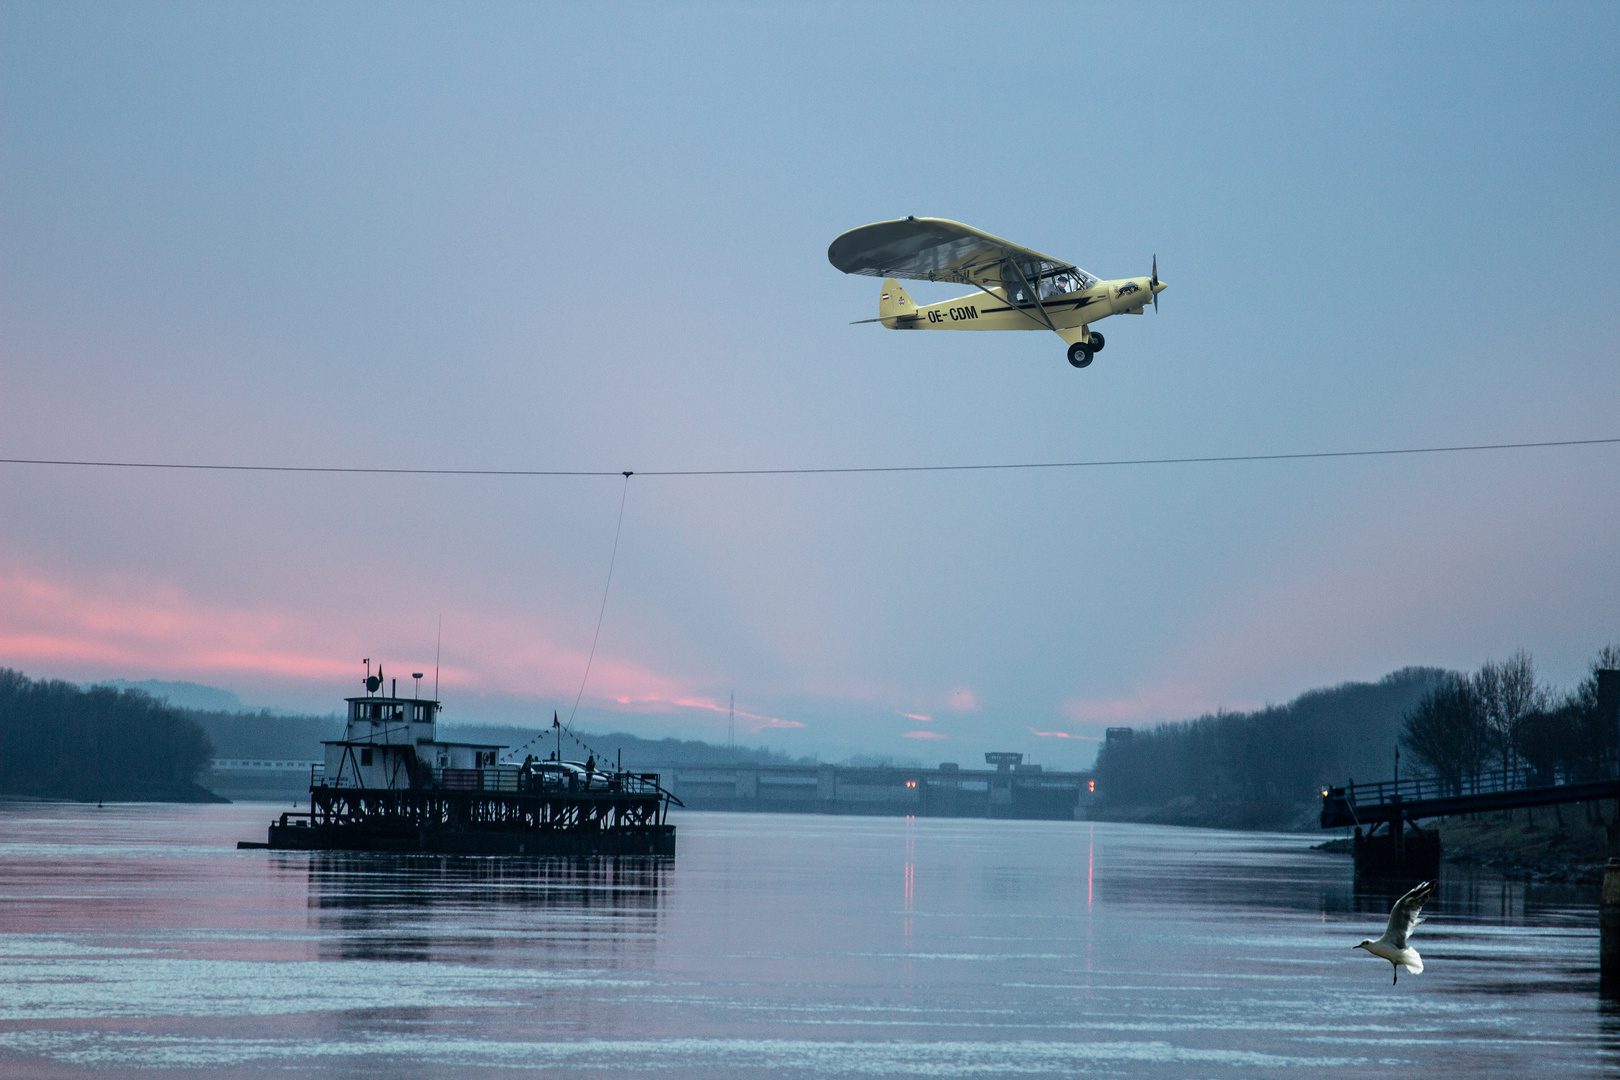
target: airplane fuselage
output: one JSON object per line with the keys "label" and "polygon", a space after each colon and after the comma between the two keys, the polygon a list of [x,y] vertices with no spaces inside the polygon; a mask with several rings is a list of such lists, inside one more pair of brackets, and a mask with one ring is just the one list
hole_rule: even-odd
{"label": "airplane fuselage", "polygon": [[1150,277],[1095,282],[1089,289],[1044,297],[1038,306],[1032,301],[1012,302],[1001,287],[933,304],[917,306],[912,312],[881,319],[883,325],[892,329],[999,330],[1056,330],[1066,341],[1084,341],[1088,324],[1118,313],[1142,314],[1143,305],[1152,303],[1153,289]]}

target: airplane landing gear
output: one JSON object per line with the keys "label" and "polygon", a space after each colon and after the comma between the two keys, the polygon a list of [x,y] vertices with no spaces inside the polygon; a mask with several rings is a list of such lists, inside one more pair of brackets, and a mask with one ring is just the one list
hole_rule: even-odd
{"label": "airplane landing gear", "polygon": [[1070,345],[1068,352],[1069,363],[1076,368],[1084,368],[1092,362],[1093,356],[1093,350],[1084,343],[1077,343]]}
{"label": "airplane landing gear", "polygon": [[1095,353],[1102,351],[1105,344],[1104,335],[1094,332],[1090,334],[1088,345],[1091,351]]}

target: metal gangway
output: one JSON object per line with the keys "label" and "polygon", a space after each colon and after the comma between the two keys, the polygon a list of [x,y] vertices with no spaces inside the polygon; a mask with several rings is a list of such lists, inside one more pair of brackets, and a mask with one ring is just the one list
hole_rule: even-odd
{"label": "metal gangway", "polygon": [[1506,769],[1448,777],[1427,777],[1331,787],[1322,790],[1321,828],[1357,827],[1369,828],[1380,823],[1398,827],[1402,820],[1415,823],[1417,819],[1620,798],[1620,760],[1610,759],[1599,765],[1582,769],[1539,771],[1524,768]]}

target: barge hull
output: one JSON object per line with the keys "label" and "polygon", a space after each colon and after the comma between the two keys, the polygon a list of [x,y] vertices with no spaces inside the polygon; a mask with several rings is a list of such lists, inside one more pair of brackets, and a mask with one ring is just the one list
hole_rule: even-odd
{"label": "barge hull", "polygon": [[478,830],[392,828],[350,824],[288,824],[271,823],[267,847],[273,850],[335,850],[484,855],[584,856],[648,855],[670,857],[675,856],[675,827],[670,825],[650,825],[602,830],[560,830],[541,832],[510,832]]}

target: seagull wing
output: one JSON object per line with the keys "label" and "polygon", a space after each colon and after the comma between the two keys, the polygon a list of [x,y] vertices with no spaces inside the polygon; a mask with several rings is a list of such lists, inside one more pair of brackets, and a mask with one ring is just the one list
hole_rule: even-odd
{"label": "seagull wing", "polygon": [[1393,906],[1383,939],[1396,949],[1406,949],[1408,937],[1421,921],[1419,911],[1430,896],[1434,885],[1433,881],[1425,881],[1416,886],[1400,898]]}

